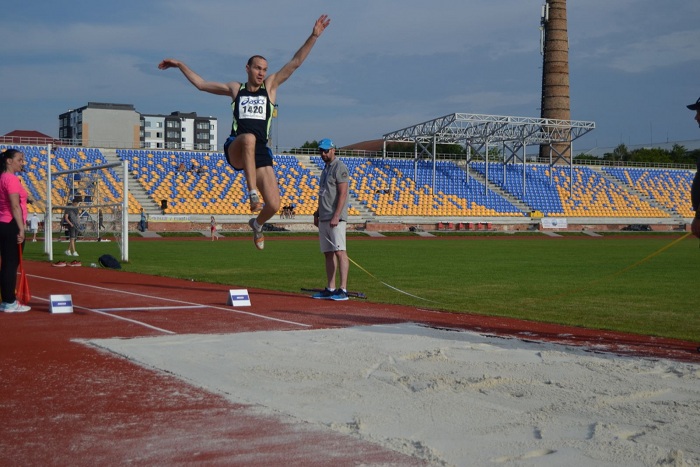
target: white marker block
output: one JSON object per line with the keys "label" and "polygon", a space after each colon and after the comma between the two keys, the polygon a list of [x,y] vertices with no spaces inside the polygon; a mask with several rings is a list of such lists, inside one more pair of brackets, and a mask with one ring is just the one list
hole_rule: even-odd
{"label": "white marker block", "polygon": [[229,294],[228,305],[235,306],[251,306],[250,297],[247,289],[230,289]]}
{"label": "white marker block", "polygon": [[69,293],[69,295],[50,295],[50,313],[73,313],[73,306],[72,297]]}

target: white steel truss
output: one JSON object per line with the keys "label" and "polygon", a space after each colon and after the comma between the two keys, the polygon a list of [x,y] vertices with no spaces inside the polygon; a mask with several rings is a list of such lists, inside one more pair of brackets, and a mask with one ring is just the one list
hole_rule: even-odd
{"label": "white steel truss", "polygon": [[595,128],[595,122],[563,120],[528,117],[488,115],[478,114],[454,113],[422,123],[383,135],[384,141],[409,142],[431,142],[435,140],[439,144],[471,143],[517,141],[525,145],[560,143],[572,142]]}
{"label": "white steel truss", "polygon": [[424,155],[433,158],[433,189],[435,185],[435,160],[437,144],[463,144],[467,150],[466,162],[467,184],[469,180],[469,164],[473,159],[486,160],[486,191],[488,195],[489,148],[499,145],[503,152],[503,162],[507,164],[519,160],[523,165],[523,197],[525,193],[525,171],[526,147],[534,145],[549,145],[549,167],[562,160],[569,163],[570,175],[572,171],[572,142],[596,128],[594,122],[527,117],[458,113],[454,113],[389,133],[383,135],[385,158],[387,142],[412,142],[415,146],[415,160]]}

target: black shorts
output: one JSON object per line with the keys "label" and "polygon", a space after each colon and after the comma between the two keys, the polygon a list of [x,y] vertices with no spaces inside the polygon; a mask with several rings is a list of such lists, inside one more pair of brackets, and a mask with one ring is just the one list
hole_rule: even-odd
{"label": "black shorts", "polygon": [[[255,156],[255,164],[256,168],[269,166],[273,166],[273,157],[272,152],[265,142],[262,142],[256,139]],[[230,135],[227,139],[224,145],[224,154],[228,163],[236,170],[240,172],[244,168],[235,167],[228,157],[228,149],[237,136]]]}

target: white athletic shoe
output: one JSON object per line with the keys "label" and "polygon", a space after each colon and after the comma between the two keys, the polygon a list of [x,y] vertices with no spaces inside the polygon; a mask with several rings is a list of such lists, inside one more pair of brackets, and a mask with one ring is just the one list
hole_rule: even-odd
{"label": "white athletic shoe", "polygon": [[253,231],[254,235],[253,239],[255,247],[259,250],[264,250],[264,235],[262,231],[262,226],[259,231],[254,228],[255,222],[255,218],[251,218],[249,221],[249,225]]}
{"label": "white athletic shoe", "polygon": [[71,254],[70,250],[66,250],[65,253],[65,255],[70,256],[72,256],[72,252]]}
{"label": "white athletic shoe", "polygon": [[73,256],[79,256],[78,252],[76,250],[73,254]]}
{"label": "white athletic shoe", "polygon": [[3,302],[0,306],[0,311],[7,313],[13,313],[26,312],[31,310],[31,307],[23,305],[21,305],[18,301],[14,301],[16,302],[10,303]]}

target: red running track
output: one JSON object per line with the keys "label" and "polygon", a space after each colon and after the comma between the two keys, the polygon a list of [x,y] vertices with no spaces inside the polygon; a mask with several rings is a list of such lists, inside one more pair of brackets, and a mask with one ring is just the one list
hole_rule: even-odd
{"label": "red running track", "polygon": [[[197,334],[329,328],[403,322],[407,321],[534,341],[549,341],[599,351],[700,363],[696,343],[477,315],[448,313],[360,301],[335,302],[312,300],[306,295],[250,289],[252,307],[227,307],[228,290],[246,287],[209,284],[86,267],[56,268],[45,262],[25,262],[32,292],[32,311],[22,314],[0,314],[0,464],[5,465],[261,465],[424,465],[424,462],[359,439],[280,416],[260,416],[245,406],[229,402],[224,397],[194,387],[170,375],[138,366],[123,358],[84,345],[81,340],[100,338],[124,338],[189,333]],[[75,305],[73,314],[50,314],[48,299],[51,294],[71,294]]]}

